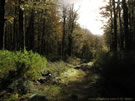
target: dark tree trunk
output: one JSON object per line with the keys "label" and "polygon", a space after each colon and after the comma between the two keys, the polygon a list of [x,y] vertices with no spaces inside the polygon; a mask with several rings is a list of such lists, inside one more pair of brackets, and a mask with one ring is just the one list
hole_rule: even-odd
{"label": "dark tree trunk", "polygon": [[62,42],[62,51],[61,55],[64,56],[65,56],[65,41],[66,29],[66,9],[67,8],[63,7],[63,29]]}
{"label": "dark tree trunk", "polygon": [[69,40],[68,45],[68,55],[71,56],[72,54],[72,37],[71,32],[68,37],[68,42]]}
{"label": "dark tree trunk", "polygon": [[129,26],[128,19],[128,9],[127,5],[126,0],[122,0],[123,10],[123,16],[124,24],[124,28],[125,42],[125,49],[128,50],[130,49],[130,42],[129,31],[128,24]]}
{"label": "dark tree trunk", "polygon": [[73,40],[72,35],[74,28],[74,22],[74,18],[72,18],[73,20],[70,20],[72,21],[68,23],[71,23],[70,28],[71,26],[70,30],[69,37],[68,35],[69,42],[68,46],[69,44],[68,51],[68,55],[71,56],[72,54],[72,50],[73,46],[72,48]]}
{"label": "dark tree trunk", "polygon": [[135,0],[131,1],[133,2],[132,5],[132,12],[133,16],[132,14],[133,18],[133,23],[132,21],[133,25],[133,47],[135,51],[135,9],[134,11],[135,7]]}
{"label": "dark tree trunk", "polygon": [[42,17],[43,15],[42,19],[43,23],[42,32],[40,36],[40,44],[41,42],[40,50],[41,54],[44,54],[45,56],[46,52],[46,44],[47,46],[46,41],[46,18],[43,17],[48,15],[46,15],[47,10],[46,12],[46,10],[44,11],[43,9],[43,13]]}
{"label": "dark tree trunk", "polygon": [[121,6],[120,8],[121,3],[120,0],[118,0],[118,6],[119,16],[119,20],[120,32],[119,30],[120,34],[120,49],[123,50],[124,48],[124,37],[122,29],[122,23],[121,10]]}
{"label": "dark tree trunk", "polygon": [[62,56],[64,56],[65,52],[65,37],[66,31],[65,30],[66,26],[65,28],[66,23],[65,16],[63,19],[63,30],[62,43]]}
{"label": "dark tree trunk", "polygon": [[[14,36],[13,34],[14,38],[13,43],[14,50],[17,50],[17,8],[18,10],[17,6],[15,6],[14,11],[15,18],[14,19]],[[15,5],[17,5],[17,1],[15,1]]]}
{"label": "dark tree trunk", "polygon": [[110,50],[111,52],[113,49],[113,39],[114,41],[113,36],[114,36],[112,31],[113,29],[113,22],[112,9],[112,0],[110,0],[110,7],[111,7],[110,11],[111,17],[110,15],[111,19],[110,17],[111,22],[110,20],[111,24],[111,30],[110,28],[111,32],[110,34],[112,35],[110,35],[111,37]]}
{"label": "dark tree trunk", "polygon": [[71,56],[72,56],[72,52],[73,48],[72,50],[73,46],[73,40],[72,36],[74,29],[75,22],[77,15],[76,17],[76,12],[74,10],[74,6],[73,4],[69,11],[69,18],[68,25],[69,29],[68,42],[68,55]]}
{"label": "dark tree trunk", "polygon": [[[18,36],[19,40],[18,40],[20,44],[18,45],[20,45],[19,48],[24,49],[24,37],[23,26],[24,28],[23,23],[23,9],[22,11],[21,7],[19,7],[19,31],[18,35],[19,34]],[[21,5],[21,0],[19,0],[19,6]]]}
{"label": "dark tree trunk", "polygon": [[115,0],[113,0],[113,6],[114,18],[114,36],[113,49],[115,51],[117,51],[117,14],[116,9]]}
{"label": "dark tree trunk", "polygon": [[29,19],[29,25],[27,29],[26,36],[25,40],[26,38],[26,49],[29,50],[33,49],[34,39],[34,15],[35,17],[34,12],[32,9],[31,15]]}
{"label": "dark tree trunk", "polygon": [[0,49],[3,49],[3,42],[4,28],[4,21],[5,9],[4,10],[5,4],[5,0],[0,0]]}

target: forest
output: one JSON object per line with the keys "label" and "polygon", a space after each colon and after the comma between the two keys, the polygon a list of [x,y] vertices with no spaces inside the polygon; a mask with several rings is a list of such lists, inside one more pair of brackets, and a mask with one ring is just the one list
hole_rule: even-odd
{"label": "forest", "polygon": [[88,29],[83,27],[77,22],[79,18],[79,14],[74,4],[64,5],[61,0],[0,0],[0,101],[133,101],[135,92],[135,72],[134,74],[135,66],[135,0],[106,0],[107,3],[108,4],[100,8],[100,14],[105,18],[109,20],[107,22],[103,27],[104,32],[102,36],[100,35],[95,35]]}

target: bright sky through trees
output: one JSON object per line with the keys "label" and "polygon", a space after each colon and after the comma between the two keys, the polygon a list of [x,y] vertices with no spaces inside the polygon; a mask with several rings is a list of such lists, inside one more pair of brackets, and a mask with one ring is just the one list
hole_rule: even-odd
{"label": "bright sky through trees", "polygon": [[100,7],[104,6],[106,3],[104,1],[106,0],[65,0],[66,3],[70,3],[71,5],[73,2],[77,10],[79,7],[79,12],[78,10],[79,16],[78,23],[83,27],[88,29],[94,34],[98,35],[102,35],[103,33],[103,29],[101,29],[103,25],[103,22],[107,20],[105,19],[102,17],[101,18],[100,11]]}

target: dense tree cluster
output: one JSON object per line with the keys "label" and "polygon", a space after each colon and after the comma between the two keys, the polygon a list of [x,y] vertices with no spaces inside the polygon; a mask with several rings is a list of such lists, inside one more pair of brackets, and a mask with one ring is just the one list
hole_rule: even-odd
{"label": "dense tree cluster", "polygon": [[110,17],[109,18],[108,24],[105,27],[105,36],[106,42],[108,45],[110,49],[111,50],[115,51],[126,50],[131,50],[135,49],[135,10],[134,12],[135,6],[135,0],[110,0],[108,4],[104,9],[104,10],[106,10],[101,13],[106,17]]}
{"label": "dense tree cluster", "polygon": [[99,44],[101,40],[98,36],[91,35],[91,33],[82,28],[81,28],[79,24],[77,24],[78,15],[77,10],[74,9],[74,5],[59,5],[56,0],[42,0],[38,1],[34,0],[5,0],[7,1],[3,0],[1,1],[0,2],[0,22],[1,20],[0,29],[0,33],[1,37],[0,44],[0,48],[13,51],[26,49],[28,50],[32,50],[39,53],[50,57],[50,55],[59,57],[76,56],[80,56],[84,57],[91,58],[95,56],[92,51],[96,51],[97,49],[96,45],[100,45]]}
{"label": "dense tree cluster", "polygon": [[105,26],[105,33],[104,35],[106,44],[107,44],[109,51],[110,52],[101,55],[97,60],[95,64],[95,66],[97,70],[100,75],[99,85],[101,86],[101,96],[112,97],[118,97],[120,96],[125,98],[126,97],[134,98],[134,94],[135,88],[134,86],[135,82],[134,78],[135,78],[134,72],[135,62],[135,51],[134,53],[135,47],[135,0],[110,0],[107,6],[102,8],[103,11],[101,13],[105,16],[103,17],[109,18],[108,22]]}

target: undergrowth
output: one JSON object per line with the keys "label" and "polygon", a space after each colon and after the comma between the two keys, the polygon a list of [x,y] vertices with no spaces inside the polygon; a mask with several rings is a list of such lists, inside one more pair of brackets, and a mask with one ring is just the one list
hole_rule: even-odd
{"label": "undergrowth", "polygon": [[40,78],[41,74],[41,72],[43,72],[45,70],[47,61],[45,57],[40,56],[38,53],[34,53],[31,51],[26,51],[26,50],[23,52],[19,51],[15,52],[5,51],[0,51],[0,78],[6,77],[9,73],[11,71],[19,72],[20,69],[24,76],[25,76],[31,79],[31,80],[35,80]]}
{"label": "undergrowth", "polygon": [[135,92],[135,86],[134,88],[135,82],[135,76],[134,72],[135,62],[135,53],[133,52],[122,52],[120,53],[103,53],[100,55],[99,55],[94,64],[95,71],[100,75],[100,80],[99,78],[98,83],[99,85],[101,90],[100,93],[101,93],[103,97],[133,97]]}

